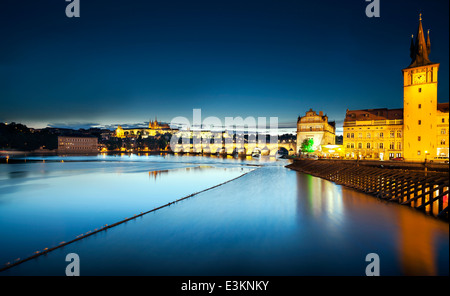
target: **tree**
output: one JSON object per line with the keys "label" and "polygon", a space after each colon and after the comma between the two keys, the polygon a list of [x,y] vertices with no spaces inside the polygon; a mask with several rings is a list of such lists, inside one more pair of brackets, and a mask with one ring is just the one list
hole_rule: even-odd
{"label": "tree", "polygon": [[13,122],[9,124],[0,123],[0,148],[12,149],[24,151],[32,151],[40,148],[41,147],[48,149],[57,149],[57,135],[46,129],[40,130],[33,130],[22,124],[17,124]]}
{"label": "tree", "polygon": [[311,137],[310,139],[305,139],[302,143],[301,147],[301,151],[304,153],[311,153],[315,151],[313,147],[314,143],[314,141]]}

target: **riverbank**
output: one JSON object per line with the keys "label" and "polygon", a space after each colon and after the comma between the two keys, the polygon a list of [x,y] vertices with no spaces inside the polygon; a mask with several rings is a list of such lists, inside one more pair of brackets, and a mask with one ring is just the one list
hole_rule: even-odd
{"label": "riverbank", "polygon": [[[326,162],[332,165],[344,164],[358,166],[375,167],[389,169],[394,169],[415,170],[424,171],[425,169],[428,171],[445,172],[449,171],[449,163],[441,163],[432,161],[422,162],[395,161],[364,160],[351,160],[329,159],[321,159],[317,161]],[[293,158],[294,163],[304,161],[311,161],[313,160]]]}
{"label": "riverbank", "polygon": [[373,162],[354,161],[312,160],[303,160],[297,159],[291,164],[285,167],[301,172],[305,173],[331,181],[337,184],[352,188],[388,201],[410,206],[425,213],[429,214],[448,221],[448,204],[449,182],[448,164],[426,163],[401,163],[383,162],[382,164]]}
{"label": "riverbank", "polygon": [[57,150],[38,149],[38,150],[27,151],[19,150],[0,150],[0,156],[18,156],[37,155],[57,155]]}

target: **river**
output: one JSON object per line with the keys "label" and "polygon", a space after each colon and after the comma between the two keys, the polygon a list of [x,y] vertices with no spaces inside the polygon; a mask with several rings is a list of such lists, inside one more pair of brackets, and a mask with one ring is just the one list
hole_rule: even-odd
{"label": "river", "polygon": [[221,157],[141,155],[91,156],[92,157],[27,157],[27,162],[0,164],[0,264],[21,259],[87,232],[163,205],[175,200],[225,182],[232,181],[193,196],[180,202],[103,231],[1,272],[0,275],[65,275],[66,262],[64,257],[69,253],[79,254],[81,275],[336,275],[365,275],[367,253],[379,254],[381,275],[449,275],[449,223],[425,215],[411,208],[381,201],[373,197],[321,179],[285,168],[289,161],[285,160]]}

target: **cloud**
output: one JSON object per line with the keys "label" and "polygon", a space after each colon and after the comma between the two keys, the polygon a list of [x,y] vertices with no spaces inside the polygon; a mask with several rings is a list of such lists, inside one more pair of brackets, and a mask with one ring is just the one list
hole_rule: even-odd
{"label": "cloud", "polygon": [[99,128],[104,128],[104,126],[98,123],[86,123],[76,122],[73,122],[69,123],[49,123],[48,122],[47,127],[54,128],[75,129],[74,130],[80,129]]}

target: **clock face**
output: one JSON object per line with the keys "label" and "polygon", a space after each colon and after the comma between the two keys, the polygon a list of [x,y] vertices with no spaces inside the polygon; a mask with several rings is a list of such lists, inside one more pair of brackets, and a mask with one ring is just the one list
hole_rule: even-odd
{"label": "clock face", "polygon": [[414,84],[419,84],[424,83],[426,82],[426,78],[425,74],[418,74],[414,75]]}

